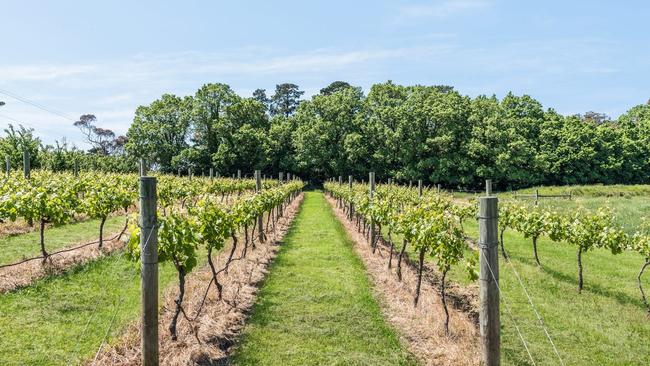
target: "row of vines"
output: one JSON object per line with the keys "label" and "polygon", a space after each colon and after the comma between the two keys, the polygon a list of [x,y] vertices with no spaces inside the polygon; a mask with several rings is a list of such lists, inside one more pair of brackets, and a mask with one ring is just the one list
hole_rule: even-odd
{"label": "row of vines", "polygon": [[[97,244],[101,249],[104,239],[104,224],[110,215],[128,212],[136,207],[138,196],[138,176],[134,174],[85,173],[78,175],[40,171],[34,171],[27,180],[18,172],[7,177],[0,182],[0,222],[4,222],[21,220],[29,227],[37,225],[40,233],[40,257],[31,259],[42,258],[44,263],[51,255],[46,246],[46,229],[49,225],[58,226],[88,218],[99,220],[99,231]],[[163,208],[176,204],[184,205],[191,200],[196,200],[208,195],[217,195],[220,201],[228,200],[229,196],[240,195],[255,188],[255,181],[224,178],[214,179],[200,178],[190,179],[164,175],[158,176],[159,200]],[[270,180],[263,183],[265,187],[273,187],[278,185],[278,181]]]}
{"label": "row of vines", "polygon": [[[256,246],[256,241],[265,242],[267,232],[274,229],[279,218],[283,216],[287,206],[301,191],[304,185],[301,181],[295,180],[271,186],[257,192],[236,188],[237,195],[229,199],[224,199],[224,191],[210,186],[187,195],[168,194],[170,188],[163,185],[159,190],[158,235],[158,262],[171,262],[176,270],[178,277],[178,294],[175,301],[176,307],[169,329],[172,340],[177,340],[177,322],[182,313],[190,324],[192,322],[183,308],[186,277],[199,264],[199,257],[204,252],[212,274],[211,281],[207,284],[204,297],[193,319],[199,316],[209,290],[214,285],[217,296],[221,301],[223,288],[217,277],[222,273],[228,273],[228,269],[232,261],[245,258],[249,249],[254,250]],[[131,230],[126,253],[128,258],[136,262],[140,260],[141,246],[141,231],[135,218],[131,223]],[[226,263],[223,268],[216,268],[213,258],[213,253],[223,250],[228,239],[232,242]],[[243,241],[240,258],[233,258],[242,235]],[[187,189],[187,187],[175,187],[175,189]],[[262,220],[266,215],[266,223]]]}
{"label": "row of vines", "polygon": [[[418,303],[425,257],[429,257],[442,275],[440,290],[444,311],[448,314],[445,295],[445,282],[448,273],[453,266],[463,266],[472,280],[478,276],[475,271],[477,256],[470,250],[472,241],[466,234],[462,223],[469,219],[476,219],[478,212],[477,201],[457,202],[451,196],[426,188],[420,197],[417,189],[390,184],[377,185],[371,195],[367,185],[360,184],[346,185],[327,181],[325,189],[347,213],[349,218],[355,221],[357,228],[367,236],[374,251],[380,240],[385,240],[390,252],[388,262],[389,270],[395,262],[397,278],[401,281],[401,268],[404,257],[410,250],[418,254],[418,278],[414,298],[414,305]],[[625,251],[636,251],[644,258],[637,280],[641,296],[650,314],[650,309],[642,286],[641,277],[650,263],[650,225],[639,228],[634,234],[627,234],[622,227],[616,225],[614,213],[605,207],[592,211],[581,209],[567,215],[535,206],[531,207],[504,201],[499,208],[499,229],[501,252],[504,258],[508,259],[503,233],[507,230],[513,230],[531,240],[533,257],[537,264],[541,265],[538,249],[538,239],[543,235],[555,242],[575,246],[577,253],[578,292],[583,290],[582,255],[596,248],[606,248],[616,255]],[[444,325],[448,332],[449,318],[447,314]],[[395,237],[402,238],[401,243],[394,242]],[[370,234],[374,229],[378,233]]]}

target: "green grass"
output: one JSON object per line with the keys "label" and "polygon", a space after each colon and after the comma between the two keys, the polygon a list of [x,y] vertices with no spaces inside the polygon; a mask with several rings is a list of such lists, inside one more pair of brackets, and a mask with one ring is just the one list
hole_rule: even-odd
{"label": "green grass", "polygon": [[[138,268],[119,253],[75,268],[62,275],[43,279],[28,287],[12,292],[0,295],[0,365],[52,365],[77,364],[93,357],[106,333],[110,342],[131,321],[136,319],[140,310],[140,280]],[[160,265],[160,285],[162,289],[175,280],[175,271],[170,265]]]}
{"label": "green grass", "polygon": [[[539,206],[545,209],[553,210],[562,213],[572,213],[579,209],[585,209],[593,211],[601,207],[606,207],[612,209],[615,215],[615,222],[624,228],[627,233],[633,233],[638,229],[645,217],[650,219],[650,195],[635,194],[617,195],[608,196],[604,194],[598,195],[590,195],[575,195],[572,199],[552,198],[541,198],[539,201]],[[500,202],[507,201],[514,202],[525,205],[534,205],[534,200],[529,198],[515,200],[511,194],[499,194]],[[473,199],[479,195],[453,195],[458,199]],[[612,192],[632,192],[632,189],[626,190],[620,187]],[[548,193],[545,188],[541,188],[540,193]],[[637,186],[640,187],[650,187],[650,186]],[[601,186],[596,186],[599,190]],[[640,188],[637,191],[641,193]],[[585,187],[584,190],[589,191]]]}
{"label": "green grass", "polygon": [[375,300],[362,263],[355,254],[343,227],[334,216],[322,193],[308,191],[302,208],[273,265],[270,274],[260,292],[249,323],[245,328],[242,342],[234,357],[234,363],[240,365],[408,365],[416,364],[412,357],[401,348],[397,335],[386,323]]}
{"label": "green grass", "polygon": [[[89,220],[56,227],[46,228],[44,233],[46,250],[50,252],[60,249],[75,243],[89,242],[98,240],[99,234],[99,220]],[[27,233],[7,236],[0,238],[0,264],[6,264],[18,261],[24,258],[37,256],[40,255],[40,234],[38,230]],[[107,219],[104,229],[104,237],[107,238],[124,227],[125,220],[125,216],[112,216]]]}
{"label": "green grass", "polygon": [[[507,250],[512,259],[511,265],[500,258],[500,283],[502,292],[508,305],[528,344],[537,365],[559,364],[551,346],[537,320],[513,272],[513,267],[520,275],[559,350],[565,365],[650,365],[650,319],[646,315],[636,283],[636,277],[643,261],[640,255],[633,253],[626,253],[614,256],[607,250],[596,250],[583,255],[585,286],[582,294],[577,294],[577,272],[576,251],[573,247],[563,243],[555,243],[545,238],[541,239],[538,246],[542,268],[534,264],[531,241],[512,231],[506,231],[505,240]],[[501,307],[502,331],[502,365],[527,365],[531,364],[515,329],[513,321],[507,313],[503,297]],[[468,284],[466,273],[461,268],[455,268],[450,276],[453,281],[463,284]],[[477,223],[466,222],[466,230],[472,236],[477,237]],[[644,285],[650,289],[650,276],[645,276]]]}
{"label": "green grass", "polygon": [[[501,303],[502,340],[502,365],[532,365],[514,326],[516,321],[537,365],[555,365],[559,362],[525,295],[514,274],[515,269],[519,274],[554,341],[565,365],[650,365],[650,319],[646,314],[637,285],[636,277],[644,260],[639,254],[629,252],[613,256],[610,251],[599,249],[583,254],[585,288],[582,294],[577,295],[577,269],[576,248],[565,243],[556,243],[544,237],[539,240],[538,247],[542,268],[535,265],[532,250],[532,241],[509,229],[505,235],[506,248],[513,261],[507,263],[500,256],[500,284],[503,296]],[[572,200],[562,199],[541,199],[538,204],[542,207],[568,213],[580,208],[594,210],[600,207],[609,207],[614,211],[615,221],[630,234],[636,230],[643,216],[650,217],[650,202],[644,192],[649,186],[582,186],[579,191],[583,196],[574,196]],[[465,269],[459,266],[453,268],[449,276],[451,281],[463,285],[471,284]],[[477,221],[468,220],[463,224],[467,235],[475,239],[479,236]],[[559,187],[542,187],[540,193],[552,194],[563,193]],[[458,199],[472,199],[478,195],[453,194]],[[650,289],[650,275],[646,274],[643,280],[644,288]],[[512,194],[499,194],[500,201],[512,200]],[[467,249],[465,255],[476,255],[475,251]],[[531,200],[519,200],[516,202],[533,204]],[[510,307],[513,317],[507,312],[505,302]],[[607,190],[621,194],[605,194]],[[413,252],[409,256],[416,258],[417,254]],[[398,243],[402,238],[394,238]]]}

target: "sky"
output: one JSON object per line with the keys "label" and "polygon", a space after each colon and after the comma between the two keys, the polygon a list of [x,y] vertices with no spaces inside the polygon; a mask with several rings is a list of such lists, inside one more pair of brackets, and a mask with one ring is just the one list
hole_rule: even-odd
{"label": "sky", "polygon": [[544,105],[566,115],[595,110],[616,117],[635,105],[645,103],[650,97],[650,1],[507,1],[503,0],[339,1],[244,1],[146,1],[59,1],[0,0],[0,100],[7,104],[0,108],[0,129],[11,123],[30,127],[46,143],[65,140],[84,149],[83,136],[72,124],[82,114],[96,114],[100,126],[125,135],[138,105],[147,105],[165,93],[189,96],[205,83],[218,82],[229,84],[238,94],[249,97],[256,88],[265,88],[270,95],[277,84],[288,82],[298,84],[308,98],[333,81],[342,80],[363,88],[366,93],[371,85],[389,80],[399,84],[450,85],[468,96],[514,93],[531,95]]}

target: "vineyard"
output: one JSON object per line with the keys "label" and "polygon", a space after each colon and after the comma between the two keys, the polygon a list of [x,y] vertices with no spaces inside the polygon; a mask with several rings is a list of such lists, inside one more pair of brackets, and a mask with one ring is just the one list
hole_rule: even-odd
{"label": "vineyard", "polygon": [[[1,208],[3,222],[11,231],[2,244],[3,253],[0,274],[3,295],[0,301],[3,334],[1,358],[4,364],[53,364],[76,363],[99,354],[107,339],[129,323],[137,313],[139,286],[136,264],[140,257],[138,211],[138,175],[88,173],[78,174],[55,174],[44,171],[34,171],[26,178],[21,175],[11,175],[3,181]],[[230,265],[266,243],[267,237],[273,235],[289,204],[294,201],[303,185],[300,181],[265,180],[258,183],[249,179],[178,177],[161,175],[157,177],[158,220],[158,258],[161,264],[160,284],[162,289],[176,281],[175,314],[167,326],[171,338],[176,338],[178,317],[181,312],[185,313],[183,300],[186,277],[196,268],[208,264],[211,270],[211,278],[204,290],[221,298]],[[227,259],[216,267],[213,253],[223,251],[226,244],[230,245]],[[31,242],[10,240],[21,236],[39,239]],[[81,244],[64,240],[73,235]],[[25,329],[24,333],[9,332],[9,329]],[[61,238],[62,231],[69,235]],[[33,347],[24,347],[31,342]]]}
{"label": "vineyard", "polygon": [[[145,323],[139,323],[141,284],[138,268],[145,272],[144,254],[152,242],[156,247],[160,309],[156,319],[161,361],[169,365],[188,358],[228,359],[237,364],[295,363],[281,351],[287,343],[325,363],[329,353],[304,343],[326,327],[339,336],[319,340],[330,347],[352,347],[376,364],[417,364],[440,360],[444,364],[476,364],[479,358],[478,331],[481,309],[479,298],[480,194],[446,191],[436,187],[388,184],[361,183],[330,180],[322,186],[334,210],[331,218],[317,218],[330,209],[310,192],[306,208],[299,208],[303,182],[294,178],[264,179],[258,171],[253,179],[156,175],[153,202],[143,190],[145,179],[133,174],[110,174],[95,172],[56,173],[36,170],[27,174],[10,173],[1,184],[0,327],[6,335],[0,341],[3,364],[137,364],[144,355],[138,342]],[[645,186],[573,187],[569,200],[554,188],[535,190],[499,193],[497,244],[501,265],[489,272],[498,271],[501,320],[502,364],[642,364],[650,361],[644,349],[650,331],[646,268],[650,266],[650,223],[642,216],[649,211]],[[361,307],[367,320],[357,319],[355,333],[382,334],[375,349],[346,338],[352,324],[345,319],[321,324],[323,315]],[[325,287],[335,299],[349,289],[342,284],[359,286],[347,305],[302,300],[310,290],[317,299]],[[287,328],[285,341],[270,342],[277,327]],[[149,223],[142,214],[151,206],[157,218]],[[341,230],[320,224],[324,221],[340,222]],[[275,317],[280,322],[268,329],[266,317]],[[303,330],[306,316],[317,328]],[[371,286],[381,294],[379,301],[370,296]],[[259,305],[270,302],[284,305],[277,309]],[[371,283],[357,281],[367,272]],[[386,324],[381,313],[394,314]],[[328,282],[333,273],[343,281]],[[333,254],[344,257],[330,263]],[[261,282],[271,270],[268,284]],[[354,264],[358,255],[364,265]],[[338,268],[328,276],[328,267]]]}
{"label": "vineyard", "polygon": [[[643,364],[648,362],[648,353],[642,350],[649,330],[647,316],[650,312],[644,286],[649,282],[642,277],[650,258],[647,223],[643,217],[619,219],[618,213],[625,215],[639,208],[628,200],[612,204],[615,211],[597,197],[595,202],[585,205],[590,199],[578,198],[579,202],[543,202],[538,205],[515,199],[512,193],[505,193],[499,205],[499,251],[503,261],[501,279],[504,363],[512,364]],[[474,286],[477,270],[477,201],[475,195],[445,193],[436,189],[419,189],[391,184],[377,185],[374,190],[363,184],[344,184],[332,180],[324,186],[374,251],[384,247],[386,267],[399,279],[405,260],[411,258],[418,271],[418,279],[413,291],[413,304],[419,301],[423,270],[428,265],[435,269],[444,316],[439,320],[447,333],[453,332],[453,323],[449,324],[449,299],[445,289],[451,285]],[[450,294],[458,308],[469,311],[470,316],[477,314],[477,298],[462,291]],[[583,347],[590,349],[589,355],[578,350]],[[590,190],[600,192],[610,188],[603,187]],[[626,228],[621,222],[633,224]],[[599,206],[595,210],[584,206]],[[603,334],[601,326],[609,330]],[[619,349],[626,349],[624,357]]]}

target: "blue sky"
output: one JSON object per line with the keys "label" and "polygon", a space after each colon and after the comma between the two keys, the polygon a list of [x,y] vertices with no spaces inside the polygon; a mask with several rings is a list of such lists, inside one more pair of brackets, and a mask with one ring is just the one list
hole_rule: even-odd
{"label": "blue sky", "polygon": [[616,116],[650,99],[650,31],[646,25],[650,16],[650,1],[516,1],[494,0],[391,1],[101,1],[0,1],[0,91],[8,91],[66,116],[55,115],[0,94],[7,105],[0,107],[0,126],[19,121],[32,128],[47,143],[63,139],[83,147],[82,138],[71,122],[82,113],[95,113],[100,125],[125,134],[138,104],[147,104],[164,93],[191,94],[206,82],[224,82],[245,97],[258,87],[271,91],[277,83],[294,82],[311,95],[333,80],[344,80],[367,89],[370,85],[390,79],[401,84],[449,84],[466,95],[515,93],[529,94],[565,115],[593,110]]}

